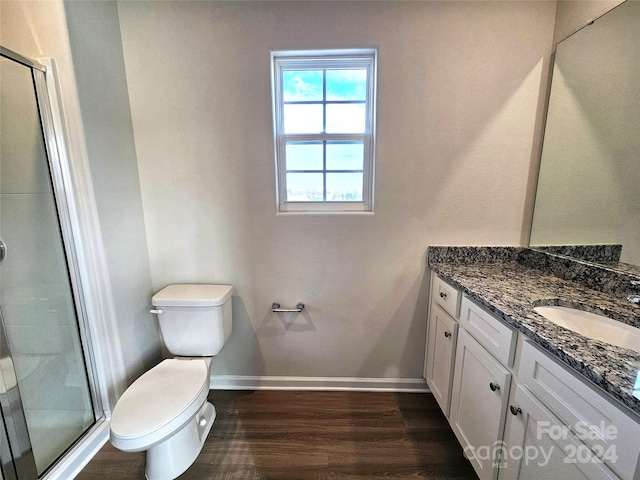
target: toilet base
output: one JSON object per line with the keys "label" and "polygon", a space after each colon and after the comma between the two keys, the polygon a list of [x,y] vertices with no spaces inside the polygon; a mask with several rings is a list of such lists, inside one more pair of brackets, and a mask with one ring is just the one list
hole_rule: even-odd
{"label": "toilet base", "polygon": [[173,480],[187,470],[193,463],[199,454],[216,417],[216,412],[214,407],[210,402],[205,402],[193,419],[167,439],[148,449],[146,453],[146,468],[145,473],[147,480]]}

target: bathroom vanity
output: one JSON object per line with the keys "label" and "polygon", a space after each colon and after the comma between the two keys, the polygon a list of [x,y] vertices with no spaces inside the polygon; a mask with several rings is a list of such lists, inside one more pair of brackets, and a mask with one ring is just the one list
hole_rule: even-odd
{"label": "bathroom vanity", "polygon": [[424,374],[430,388],[478,475],[482,479],[640,479],[640,353],[579,334],[555,323],[535,312],[534,308],[543,305],[571,307],[640,327],[640,308],[626,301],[633,277],[604,270],[592,271],[590,265],[563,257],[522,248],[480,247],[429,247],[428,262],[431,273],[430,301]]}

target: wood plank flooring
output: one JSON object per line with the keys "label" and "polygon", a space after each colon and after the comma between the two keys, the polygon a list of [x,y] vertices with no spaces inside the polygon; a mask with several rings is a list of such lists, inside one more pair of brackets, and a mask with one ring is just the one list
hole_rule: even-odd
{"label": "wood plank flooring", "polygon": [[[430,479],[478,479],[432,395],[407,393],[278,391],[210,391],[209,399],[216,407],[217,417],[202,451],[193,465],[181,476],[179,480],[287,480],[370,479],[374,478],[397,479],[425,478]],[[79,475],[78,480],[144,479],[144,453],[127,453],[118,451],[107,443]]]}

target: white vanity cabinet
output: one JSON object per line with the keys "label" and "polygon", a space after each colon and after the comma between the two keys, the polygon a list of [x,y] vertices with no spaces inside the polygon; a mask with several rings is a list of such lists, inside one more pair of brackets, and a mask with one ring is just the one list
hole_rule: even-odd
{"label": "white vanity cabinet", "polygon": [[506,367],[512,363],[515,346],[515,332],[510,328],[464,296],[461,303],[460,324],[456,352],[449,421],[453,430],[480,478],[484,480],[495,479],[498,473],[499,459],[494,455],[500,453],[498,446],[502,439],[505,418],[512,374]]}
{"label": "white vanity cabinet", "polygon": [[[558,457],[559,467],[575,469],[575,475],[564,478],[621,478],[627,480],[640,480],[640,420],[636,415],[613,402],[559,362],[530,341],[523,339],[519,347],[517,375],[519,386],[509,405],[517,414],[508,420],[505,432],[505,445],[508,449],[526,446],[534,454],[536,446],[550,448],[549,440],[556,441],[554,452]],[[532,469],[536,465],[510,465],[506,464],[502,478],[529,478],[514,476],[513,470],[522,471]],[[532,427],[526,427],[533,419],[537,420]],[[581,471],[585,476],[578,476]]]}
{"label": "white vanity cabinet", "polygon": [[431,301],[429,315],[425,364],[424,369],[424,376],[435,398],[445,415],[449,414],[452,374],[453,370],[458,328],[458,323],[455,319],[458,315],[460,303],[460,293],[438,277],[434,275],[432,276]]}
{"label": "white vanity cabinet", "polygon": [[424,377],[481,480],[606,479],[640,480],[640,415],[624,407],[525,336],[433,274],[432,281]]}

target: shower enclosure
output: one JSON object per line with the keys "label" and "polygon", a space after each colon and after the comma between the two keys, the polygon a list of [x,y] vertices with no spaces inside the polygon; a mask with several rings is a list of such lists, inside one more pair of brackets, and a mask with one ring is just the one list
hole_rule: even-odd
{"label": "shower enclosure", "polygon": [[88,333],[70,214],[70,184],[61,161],[61,135],[54,133],[45,66],[0,47],[0,480],[23,480],[43,477],[102,417],[90,355]]}

